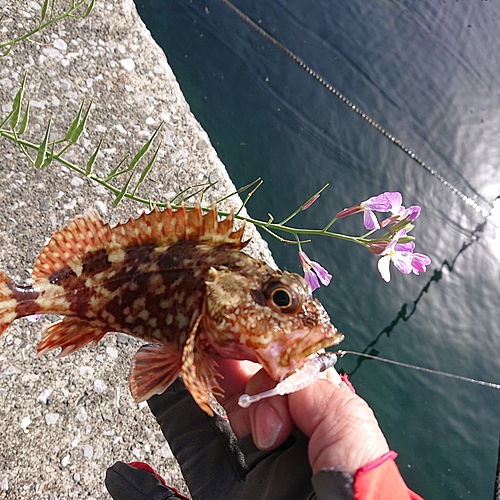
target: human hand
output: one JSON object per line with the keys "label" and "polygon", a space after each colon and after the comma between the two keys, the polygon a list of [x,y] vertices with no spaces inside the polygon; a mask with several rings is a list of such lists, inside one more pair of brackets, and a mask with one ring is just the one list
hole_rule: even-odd
{"label": "human hand", "polygon": [[[242,393],[256,394],[277,385],[258,365],[245,361],[218,359],[218,369],[225,378],[220,382],[226,393],[220,401],[225,408],[231,425],[218,415],[210,417],[194,402],[181,380],[176,380],[162,396],[152,396],[148,403],[181,466],[185,478],[193,498],[216,498],[220,500],[258,498],[269,500],[313,498],[313,474],[325,468],[334,468],[353,473],[360,467],[384,454],[389,448],[369,407],[361,398],[327,380],[319,380],[307,388],[293,394],[266,399],[245,409],[238,406],[237,401]],[[107,470],[106,485],[115,500],[153,498],[157,495],[171,495],[173,491],[149,473],[119,462]],[[353,498],[352,478],[339,471],[323,476],[323,484],[315,483],[324,493],[316,498]],[[171,498],[181,498],[177,493]],[[302,432],[291,432],[297,428]]]}
{"label": "human hand", "polygon": [[354,474],[359,468],[380,457],[390,449],[371,409],[365,401],[351,391],[343,388],[327,379],[319,379],[309,387],[287,396],[278,396],[256,403],[245,409],[238,407],[237,400],[242,393],[255,394],[274,387],[276,383],[262,370],[258,371],[259,365],[245,361],[222,359],[219,362],[219,370],[224,377],[220,384],[225,391],[225,397],[219,400],[226,410],[234,433],[241,438],[251,433],[256,446],[262,450],[267,450],[278,446],[286,440],[296,426],[309,438],[308,455],[313,474],[325,468],[336,468]]}

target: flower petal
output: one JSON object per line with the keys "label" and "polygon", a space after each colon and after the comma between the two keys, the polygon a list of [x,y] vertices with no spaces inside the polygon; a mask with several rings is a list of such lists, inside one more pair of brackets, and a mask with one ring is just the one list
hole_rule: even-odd
{"label": "flower petal", "polygon": [[381,257],[378,262],[378,269],[381,276],[384,281],[389,282],[391,278],[389,264],[390,266],[390,260],[391,260],[389,255],[388,255]]}
{"label": "flower petal", "polygon": [[360,203],[361,207],[366,210],[373,210],[385,212],[389,211],[391,207],[391,201],[387,197],[385,192],[377,196],[372,197],[365,201]]}
{"label": "flower petal", "polygon": [[409,252],[413,252],[413,251],[415,247],[415,244],[412,240],[411,242],[403,243],[398,243],[395,245],[395,249],[396,251]]}
{"label": "flower petal", "polygon": [[410,274],[413,269],[412,264],[412,260],[413,254],[410,252],[402,252],[396,251],[392,257],[392,260],[395,266],[401,273],[406,274]]}
{"label": "flower petal", "polygon": [[401,214],[401,218],[403,219],[407,219],[408,221],[413,222],[419,216],[421,211],[421,207],[419,206],[411,206],[403,211]]}
{"label": "flower petal", "polygon": [[384,194],[388,200],[390,204],[390,211],[394,214],[398,214],[401,210],[402,201],[402,197],[401,193],[397,192],[386,192]]}
{"label": "flower petal", "polygon": [[305,252],[301,250],[299,250],[298,253],[301,264],[301,265],[305,271],[310,265],[311,260]]}
{"label": "flower petal", "polygon": [[304,269],[304,276],[305,280],[310,288],[312,292],[321,286],[316,275],[311,268],[307,268],[309,269]]}
{"label": "flower petal", "polygon": [[364,225],[367,230],[379,229],[381,227],[380,226],[377,219],[375,215],[372,211],[368,210],[367,209],[364,213],[364,222],[363,220]]}
{"label": "flower petal", "polygon": [[426,272],[426,266],[430,264],[431,263],[431,259],[427,256],[423,254],[417,253],[416,253],[412,255],[412,267],[413,273],[417,275],[421,272]]}
{"label": "flower petal", "polygon": [[332,278],[332,275],[328,273],[329,272],[318,263],[313,261],[311,261],[311,265],[312,267],[316,273],[320,281],[324,286],[328,286]]}

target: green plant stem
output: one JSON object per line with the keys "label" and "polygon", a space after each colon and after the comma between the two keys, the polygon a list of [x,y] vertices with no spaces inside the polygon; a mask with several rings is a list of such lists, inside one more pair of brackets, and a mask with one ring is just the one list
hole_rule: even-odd
{"label": "green plant stem", "polygon": [[39,25],[35,28],[27,33],[9,41],[0,43],[0,50],[6,48],[10,48],[21,41],[28,40],[35,34],[56,23],[67,17],[87,17],[90,13],[88,8],[86,13],[81,15],[75,15],[74,13],[83,5],[89,1],[87,0],[81,0],[75,3],[74,1],[69,10],[58,16],[50,19],[46,22]]}

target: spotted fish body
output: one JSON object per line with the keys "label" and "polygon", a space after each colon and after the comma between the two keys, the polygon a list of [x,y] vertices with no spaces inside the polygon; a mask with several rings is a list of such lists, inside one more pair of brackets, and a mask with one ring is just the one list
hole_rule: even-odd
{"label": "spotted fish body", "polygon": [[305,281],[299,275],[274,270],[270,266],[243,253],[243,227],[234,232],[232,215],[218,222],[215,206],[203,216],[200,206],[188,210],[183,206],[178,210],[153,211],[112,228],[101,220],[96,212],[77,217],[53,235],[35,262],[32,286],[19,286],[0,272],[0,335],[16,318],[36,314],[60,314],[64,319],[46,328],[38,348],[38,355],[60,346],[62,355],[69,354],[90,342],[97,343],[107,332],[123,332],[151,343],[139,349],[132,362],[130,386],[133,397],[139,402],[162,392],[181,374],[187,387],[200,407],[211,415],[208,393],[224,394],[217,380],[217,356],[258,361],[277,382],[302,367],[309,355],[323,348],[339,343],[343,337],[331,323],[323,307],[313,298]]}

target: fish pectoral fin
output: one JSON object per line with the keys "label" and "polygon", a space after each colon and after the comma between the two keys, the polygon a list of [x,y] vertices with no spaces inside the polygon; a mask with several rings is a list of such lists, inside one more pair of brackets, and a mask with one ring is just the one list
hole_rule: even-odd
{"label": "fish pectoral fin", "polygon": [[162,346],[146,345],[140,348],[132,360],[131,374],[129,380],[129,385],[132,396],[137,403],[144,401],[156,394],[162,394],[175,380],[180,373],[181,365],[181,353],[177,349],[167,346]]}
{"label": "fish pectoral fin", "polygon": [[214,412],[211,406],[212,399],[211,394],[216,395],[223,396],[224,391],[215,377],[223,378],[217,369],[218,363],[208,354],[198,346],[198,338],[196,334],[197,327],[202,316],[200,316],[185,345],[182,354],[182,360],[181,373],[186,387],[195,401],[208,415],[213,416]]}
{"label": "fish pectoral fin", "polygon": [[92,325],[86,321],[73,317],[65,317],[64,319],[51,325],[45,329],[42,335],[42,339],[38,345],[37,350],[37,356],[40,356],[53,349],[59,347],[63,348],[57,357],[65,356],[79,349],[88,343],[97,344],[108,331]]}

